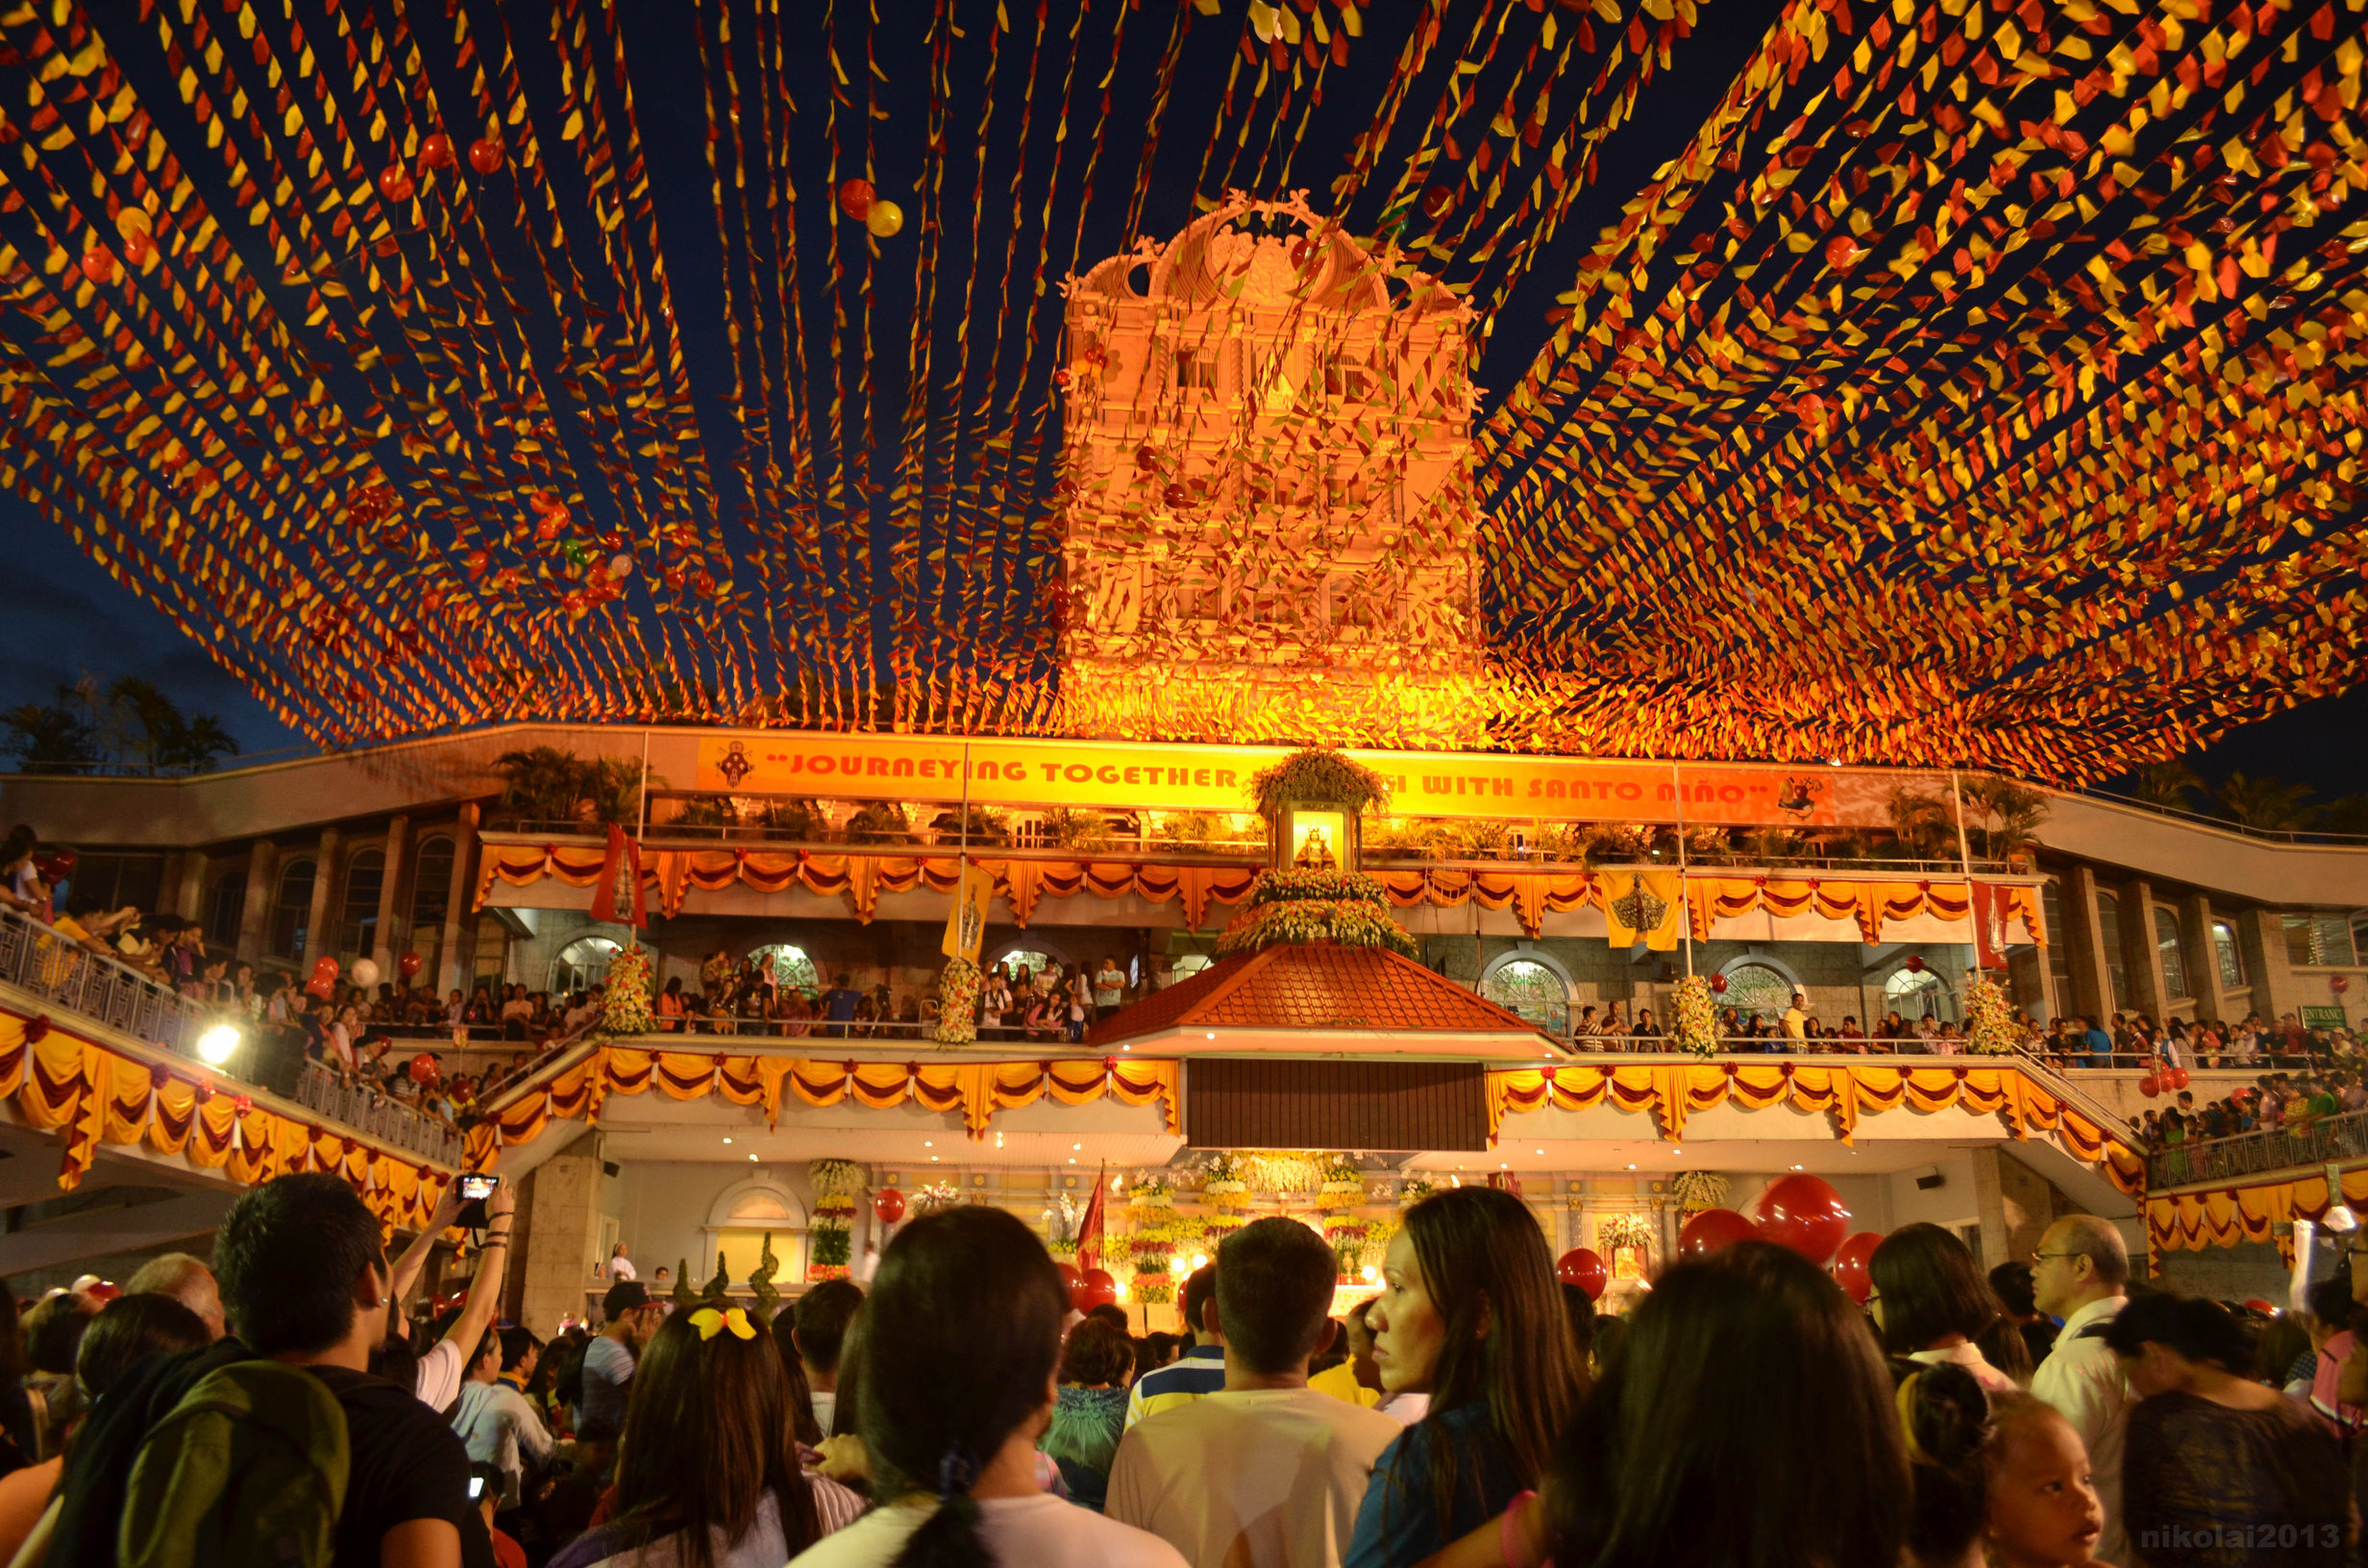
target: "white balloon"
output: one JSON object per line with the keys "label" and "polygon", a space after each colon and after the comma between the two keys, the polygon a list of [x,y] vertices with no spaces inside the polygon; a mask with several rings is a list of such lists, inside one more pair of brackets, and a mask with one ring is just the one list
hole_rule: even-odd
{"label": "white balloon", "polygon": [[349,972],[349,978],[355,986],[367,990],[376,986],[381,978],[380,968],[374,961],[368,958],[356,960]]}

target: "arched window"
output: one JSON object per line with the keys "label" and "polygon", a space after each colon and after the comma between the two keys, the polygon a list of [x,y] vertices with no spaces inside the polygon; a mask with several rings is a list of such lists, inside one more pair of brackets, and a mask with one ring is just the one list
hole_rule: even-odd
{"label": "arched window", "polygon": [[410,902],[408,949],[420,957],[422,982],[432,990],[438,984],[445,921],[449,908],[456,842],[450,836],[438,835],[420,842],[413,862],[413,889]]}
{"label": "arched window", "polygon": [[238,943],[243,918],[247,885],[247,874],[242,870],[230,872],[217,880],[210,892],[207,903],[206,939],[210,945],[234,949]]}
{"label": "arched window", "polygon": [[1958,1015],[1956,996],[1939,976],[1928,968],[1914,971],[1902,968],[1893,971],[1885,982],[1886,1007],[1912,1022],[1928,1016],[1938,1021],[1956,1021]]}
{"label": "arched window", "polygon": [[301,961],[308,945],[316,864],[311,858],[301,858],[287,862],[281,871],[278,894],[273,906],[269,956],[292,962]]}
{"label": "arched window", "polygon": [[580,989],[585,990],[602,982],[613,958],[622,949],[618,942],[605,937],[589,936],[580,938],[564,946],[554,962],[548,988],[555,1000]]}
{"label": "arched window", "polygon": [[338,953],[351,959],[370,955],[376,943],[380,897],[384,878],[384,850],[374,846],[357,850],[348,861],[338,940]]}
{"label": "arched window", "polygon": [[1531,951],[1503,956],[1490,965],[1481,977],[1479,991],[1485,998],[1539,1026],[1558,1034],[1568,1030],[1570,987],[1561,969]]}
{"label": "arched window", "polygon": [[[1066,971],[1066,967],[1058,957],[1037,949],[1014,948],[999,955],[994,962],[1003,966],[1006,974],[1016,985],[1024,968],[1032,983],[1037,982],[1049,968]],[[987,968],[990,973],[996,965],[990,963]]]}
{"label": "arched window", "polygon": [[1714,996],[1714,1007],[1720,1012],[1733,1008],[1739,1015],[1775,1018],[1787,1012],[1796,986],[1790,977],[1765,963],[1744,962],[1731,965],[1722,971],[1727,981],[1726,991]]}
{"label": "arched window", "polygon": [[818,969],[804,950],[792,944],[778,943],[756,948],[749,956],[760,971],[769,973],[777,987],[798,990],[810,995],[822,990],[822,981]]}

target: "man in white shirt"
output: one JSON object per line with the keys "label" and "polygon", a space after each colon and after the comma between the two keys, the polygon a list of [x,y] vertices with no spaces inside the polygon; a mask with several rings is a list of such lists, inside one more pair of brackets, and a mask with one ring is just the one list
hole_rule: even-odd
{"label": "man in white shirt", "polygon": [[2077,1430],[2087,1451],[2106,1523],[2093,1554],[2105,1562],[2130,1561],[2122,1518],[2121,1473],[2128,1413],[2136,1404],[2114,1355],[2102,1334],[2126,1304],[2130,1268],[2126,1244],[2116,1227],[2103,1218],[2077,1214],[2060,1217],[2048,1229],[2033,1258],[2033,1296],[2039,1311],[2063,1318],[2061,1333],[2034,1376],[2032,1393],[2058,1410]]}
{"label": "man in white shirt", "polygon": [[1806,996],[1795,991],[1782,1018],[1782,1031],[1785,1041],[1795,1047],[1806,1040]]}
{"label": "man in white shirt", "polygon": [[1328,1311],[1337,1266],[1333,1252],[1313,1230],[1295,1220],[1277,1216],[1257,1221],[1224,1239],[1217,1266],[1217,1310],[1224,1339],[1224,1388],[1147,1417],[1124,1434],[1112,1464],[1107,1515],[1160,1536],[1198,1568],[1336,1568],[1346,1553],[1374,1461],[1403,1429],[1391,1417],[1307,1387],[1309,1360],[1329,1335]]}

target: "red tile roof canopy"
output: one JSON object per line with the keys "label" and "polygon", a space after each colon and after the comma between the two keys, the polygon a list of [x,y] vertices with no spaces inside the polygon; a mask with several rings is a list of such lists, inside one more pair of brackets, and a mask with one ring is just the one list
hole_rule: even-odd
{"label": "red tile roof canopy", "polygon": [[1427,1032],[1463,1035],[1498,1033],[1534,1040],[1541,1033],[1533,1024],[1422,966],[1388,949],[1318,943],[1275,944],[1254,953],[1234,955],[1167,990],[1155,992],[1094,1027],[1086,1038],[1091,1045],[1115,1045],[1172,1029],[1348,1029],[1378,1032]]}

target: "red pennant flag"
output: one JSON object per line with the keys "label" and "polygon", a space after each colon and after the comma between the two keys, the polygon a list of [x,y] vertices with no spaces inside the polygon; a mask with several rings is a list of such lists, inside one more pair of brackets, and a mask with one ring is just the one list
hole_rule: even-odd
{"label": "red pennant flag", "polygon": [[612,923],[625,923],[638,930],[648,922],[639,841],[628,838],[620,825],[612,823],[609,827],[605,857],[589,913],[595,919]]}
{"label": "red pennant flag", "polygon": [[1101,1266],[1099,1249],[1105,1227],[1106,1166],[1098,1168],[1095,1190],[1088,1204],[1077,1233],[1077,1266],[1080,1272]]}

